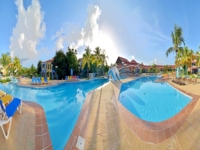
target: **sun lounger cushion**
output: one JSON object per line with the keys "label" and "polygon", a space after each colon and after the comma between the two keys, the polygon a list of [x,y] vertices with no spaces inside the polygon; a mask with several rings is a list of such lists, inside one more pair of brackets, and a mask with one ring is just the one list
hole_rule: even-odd
{"label": "sun lounger cushion", "polygon": [[9,103],[13,98],[11,95],[6,95],[0,99],[2,100],[2,101],[5,105]]}
{"label": "sun lounger cushion", "polygon": [[19,107],[21,103],[21,100],[17,98],[15,98],[11,101],[12,102],[8,104],[6,108],[6,113],[8,118],[12,116],[13,116],[17,109],[17,107]]}

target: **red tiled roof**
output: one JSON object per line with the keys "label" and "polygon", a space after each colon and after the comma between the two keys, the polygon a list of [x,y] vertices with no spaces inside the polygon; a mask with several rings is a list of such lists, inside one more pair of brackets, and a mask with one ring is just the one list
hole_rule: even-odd
{"label": "red tiled roof", "polygon": [[129,63],[138,64],[135,60],[134,60],[133,60]]}
{"label": "red tiled roof", "polygon": [[123,62],[128,63],[130,62],[126,59],[122,57],[118,56],[118,58]]}
{"label": "red tiled roof", "polygon": [[44,62],[53,62],[54,60],[55,59],[50,59],[46,61]]}

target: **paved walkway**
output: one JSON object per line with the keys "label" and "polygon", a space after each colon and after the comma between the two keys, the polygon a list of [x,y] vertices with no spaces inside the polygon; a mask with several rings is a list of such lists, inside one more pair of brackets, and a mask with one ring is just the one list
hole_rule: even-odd
{"label": "paved walkway", "polygon": [[[14,116],[13,116],[11,129],[10,133],[9,138],[8,140],[5,139],[1,130],[0,133],[0,149],[3,150],[24,150],[22,149],[29,150],[34,150],[32,149],[38,150],[42,149],[46,150],[49,149],[53,149],[52,146],[50,137],[43,108],[39,105],[35,103],[31,102],[27,102],[23,101],[22,110],[22,111],[20,115],[17,111]],[[8,125],[3,125],[5,126],[7,132]]]}
{"label": "paved walkway", "polygon": [[[179,122],[180,126],[177,126],[177,131],[174,133],[169,130],[168,135],[161,130],[163,137],[164,135],[165,140],[157,144],[146,142],[140,138],[137,134],[137,132],[141,132],[142,135],[144,129],[139,129],[140,124],[136,124],[133,120],[129,119],[131,114],[127,113],[127,111],[117,100],[119,92],[118,86],[120,86],[120,83],[116,86],[111,83],[99,90],[92,91],[89,97],[86,101],[83,107],[81,114],[73,132],[66,146],[66,149],[74,149],[76,144],[77,138],[79,135],[86,139],[85,149],[103,149],[101,150],[108,149],[123,149],[139,149],[137,150],[156,149],[158,150],[163,149],[176,149],[185,150],[196,149],[200,149],[200,120],[199,116],[200,112],[200,103],[199,99],[191,112],[186,118],[184,114],[178,119],[173,122]],[[158,141],[161,134],[154,134],[153,138],[157,138]],[[132,129],[137,126],[139,128],[135,130]],[[153,134],[148,134],[144,136],[152,135]],[[180,120],[184,117],[184,121]],[[119,108],[120,104],[123,107]],[[125,82],[129,80],[123,81]]]}

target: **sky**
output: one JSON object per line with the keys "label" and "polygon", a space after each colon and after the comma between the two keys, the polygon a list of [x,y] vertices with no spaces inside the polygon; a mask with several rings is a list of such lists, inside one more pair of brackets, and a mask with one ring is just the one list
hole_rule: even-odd
{"label": "sky", "polygon": [[32,64],[36,66],[39,60],[45,61],[54,57],[56,52],[61,49],[66,52],[68,47],[77,49],[79,58],[83,57],[82,56],[87,45],[93,50],[98,46],[106,51],[109,58],[108,61],[109,64],[114,64],[118,56],[126,58],[130,61],[134,58],[137,62],[149,65],[154,63],[163,65],[170,64],[174,64],[174,58],[175,54],[173,53],[166,57],[165,53],[168,48],[172,46],[171,34],[176,24],[182,28],[186,45],[195,52],[199,50],[200,42],[200,8],[200,1],[196,0],[192,1],[176,0],[178,1],[170,0],[166,1],[154,0],[123,0],[75,0],[71,1],[67,0],[58,0],[54,1],[40,0],[0,0],[0,54],[9,52],[12,58],[16,56],[20,58],[22,65],[28,67]]}

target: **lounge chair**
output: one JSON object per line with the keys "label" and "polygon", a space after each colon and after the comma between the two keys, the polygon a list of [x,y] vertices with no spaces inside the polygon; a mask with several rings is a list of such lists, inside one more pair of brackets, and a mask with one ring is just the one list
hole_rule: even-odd
{"label": "lounge chair", "polygon": [[68,76],[65,76],[65,80],[68,80]]}
{"label": "lounge chair", "polygon": [[32,83],[33,85],[36,84],[36,81],[34,77],[32,77],[31,85]]}
{"label": "lounge chair", "polygon": [[79,80],[79,76],[76,76],[76,80],[78,81]]}
{"label": "lounge chair", "polygon": [[41,79],[42,78],[38,77],[36,79],[37,83],[36,81],[37,84],[41,84]]}
{"label": "lounge chair", "polygon": [[5,92],[0,90],[0,98],[6,95],[6,93]]}
{"label": "lounge chair", "polygon": [[46,78],[44,78],[44,81],[47,85],[48,83],[48,79]]}
{"label": "lounge chair", "polygon": [[13,99],[13,97],[12,96],[8,94],[9,95],[6,95],[0,98],[2,99],[0,99],[4,104],[5,105],[6,105],[10,103]]}
{"label": "lounge chair", "polygon": [[71,76],[68,76],[68,80],[71,80]]}
{"label": "lounge chair", "polygon": [[41,77],[41,84],[45,84],[44,77]]}
{"label": "lounge chair", "polygon": [[[19,112],[20,113],[21,113],[22,101],[20,99],[16,98],[14,98],[5,108],[5,106],[1,100],[0,102],[0,106],[3,110],[4,111],[4,115],[1,119],[0,122],[0,126],[2,130],[4,136],[6,140],[7,140],[9,136],[10,130],[12,123],[12,118],[14,115],[17,109]],[[9,122],[9,126],[8,128],[7,135],[3,126],[4,125],[8,124]]]}

